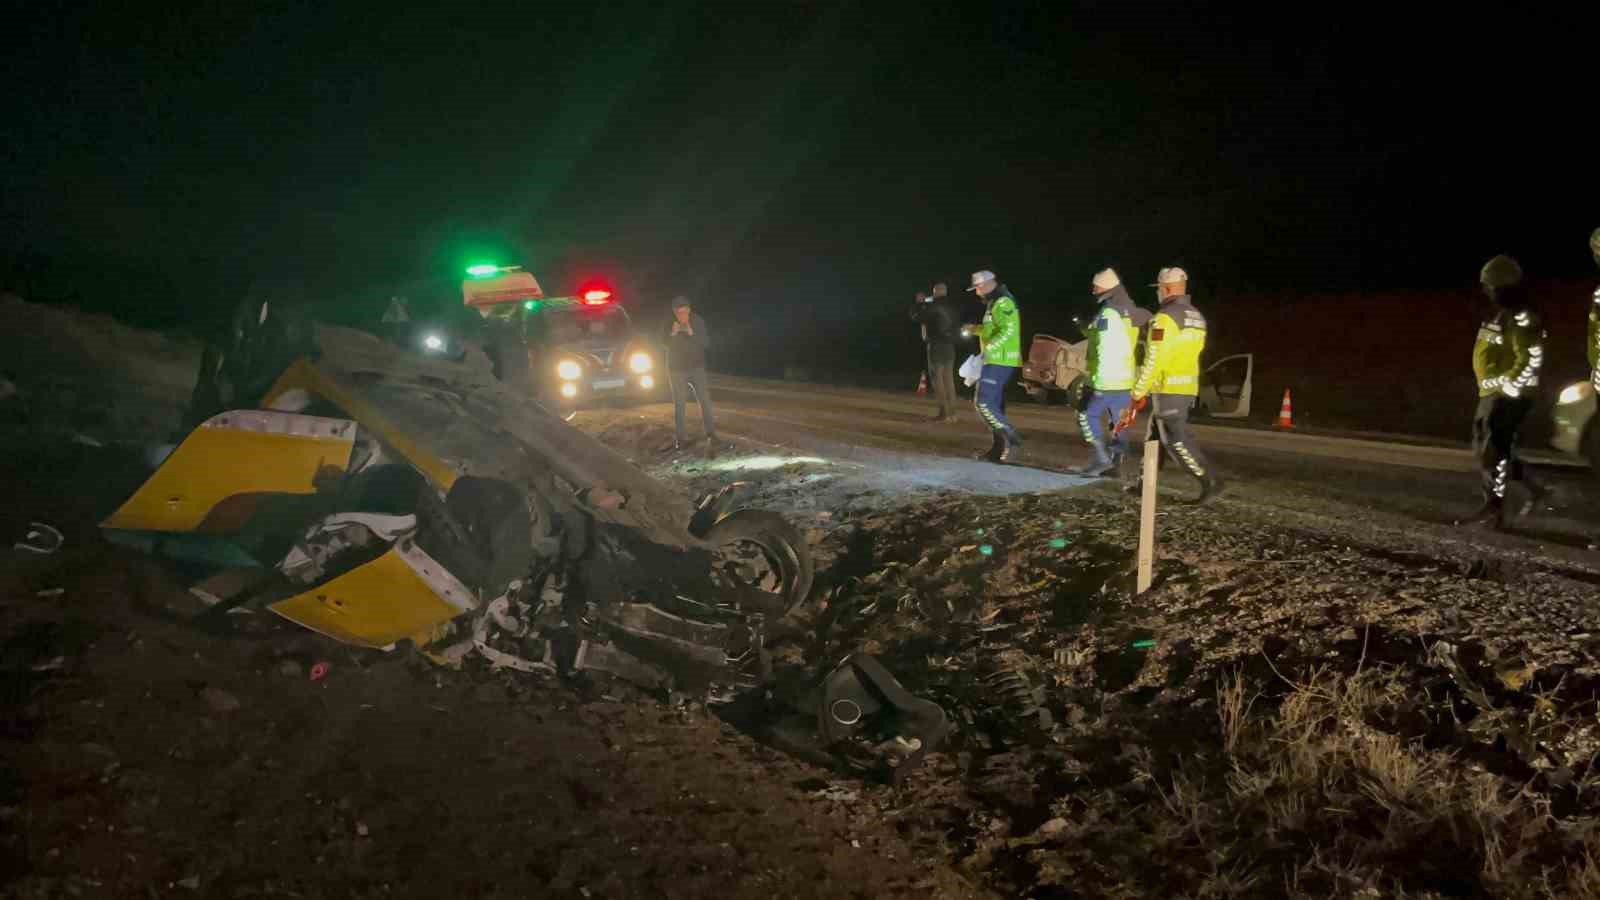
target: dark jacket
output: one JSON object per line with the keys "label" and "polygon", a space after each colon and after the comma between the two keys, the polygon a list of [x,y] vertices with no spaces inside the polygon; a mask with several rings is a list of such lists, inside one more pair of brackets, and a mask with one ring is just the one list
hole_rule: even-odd
{"label": "dark jacket", "polygon": [[914,301],[910,311],[910,318],[923,326],[925,331],[925,340],[929,343],[955,343],[959,338],[959,330],[961,326],[961,316],[956,300],[947,294],[944,298],[933,298],[930,302]]}
{"label": "dark jacket", "polygon": [[709,345],[708,334],[704,320],[698,314],[691,312],[690,325],[693,331],[692,335],[681,332],[673,334],[673,326],[677,321],[675,316],[670,318],[663,331],[667,352],[667,363],[669,370],[683,372],[695,369],[703,369],[706,365],[706,350]]}

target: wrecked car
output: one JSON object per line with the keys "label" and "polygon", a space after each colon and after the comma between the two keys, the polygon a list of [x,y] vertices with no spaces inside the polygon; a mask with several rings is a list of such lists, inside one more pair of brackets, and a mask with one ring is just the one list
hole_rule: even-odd
{"label": "wrecked car", "polygon": [[[555,676],[600,671],[666,697],[695,693],[713,704],[765,687],[771,673],[765,632],[807,598],[814,574],[809,546],[791,524],[773,512],[741,508],[738,483],[688,504],[617,454],[534,401],[515,375],[498,377],[482,348],[470,348],[459,361],[414,354],[363,332],[311,322],[264,306],[237,315],[230,346],[207,348],[194,394],[193,428],[101,527],[110,541],[203,564],[215,573],[193,589],[212,614],[259,608],[349,645],[390,650],[407,643],[438,663],[454,665],[475,654],[497,668]],[[905,704],[869,662],[871,675],[852,701],[815,710],[825,739],[895,716]],[[913,737],[924,748],[941,741],[943,718],[920,706],[904,719],[924,732]]]}

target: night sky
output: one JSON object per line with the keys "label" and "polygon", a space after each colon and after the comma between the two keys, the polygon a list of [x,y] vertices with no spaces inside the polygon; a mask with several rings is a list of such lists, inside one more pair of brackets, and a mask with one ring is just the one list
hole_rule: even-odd
{"label": "night sky", "polygon": [[905,302],[932,281],[992,267],[1032,309],[1083,305],[1091,273],[1110,263],[1141,286],[1159,265],[1184,264],[1202,297],[1469,285],[1486,256],[1509,250],[1535,275],[1583,277],[1592,270],[1585,239],[1600,220],[1594,111],[1600,59],[1588,13],[1481,14],[1453,4],[1429,21],[1396,18],[1405,5],[1285,4],[1276,13],[1225,11],[1240,4],[1055,3],[1007,7],[777,2],[694,7],[672,4],[461,5],[453,11],[407,12],[404,4],[291,4],[267,14],[233,3],[189,13],[166,7],[16,5],[7,13],[4,165],[0,170],[0,259],[12,290],[162,320],[193,319],[260,279],[284,279],[344,316],[394,285],[450,280],[469,261],[523,262],[554,290],[593,276],[610,280],[624,299],[651,310],[679,291],[695,297],[726,334],[754,348],[847,335],[856,354],[903,335]]}

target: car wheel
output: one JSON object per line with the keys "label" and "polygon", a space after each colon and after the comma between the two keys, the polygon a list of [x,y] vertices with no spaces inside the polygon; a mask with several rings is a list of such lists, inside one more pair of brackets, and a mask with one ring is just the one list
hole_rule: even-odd
{"label": "car wheel", "polygon": [[785,612],[793,611],[805,600],[810,591],[814,575],[814,565],[809,546],[802,534],[781,515],[769,511],[747,509],[734,512],[717,521],[706,533],[704,541],[713,548],[718,568],[752,588],[777,595]]}

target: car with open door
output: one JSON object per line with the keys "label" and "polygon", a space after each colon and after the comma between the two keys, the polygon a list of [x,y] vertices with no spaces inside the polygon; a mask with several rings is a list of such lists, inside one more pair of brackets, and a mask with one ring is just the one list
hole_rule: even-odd
{"label": "car with open door", "polygon": [[1246,353],[1228,356],[1211,364],[1201,373],[1196,409],[1196,413],[1216,418],[1248,418],[1251,404],[1253,368],[1253,354]]}

